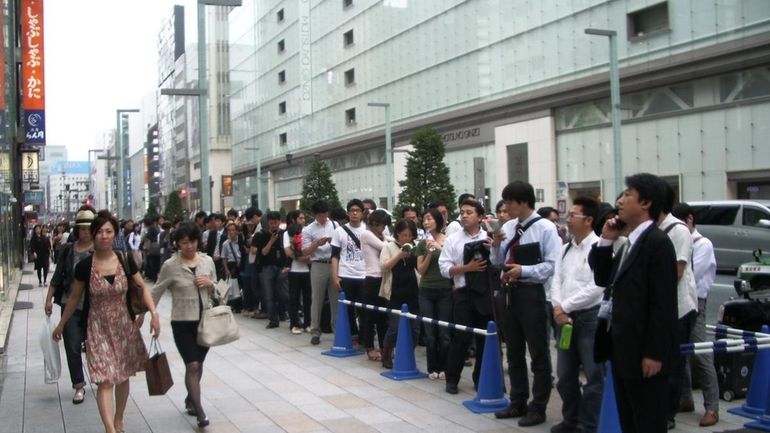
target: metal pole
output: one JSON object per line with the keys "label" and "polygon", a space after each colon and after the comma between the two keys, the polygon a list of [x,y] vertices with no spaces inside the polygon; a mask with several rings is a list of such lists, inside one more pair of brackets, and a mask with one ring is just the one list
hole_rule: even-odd
{"label": "metal pole", "polygon": [[393,184],[394,180],[393,163],[393,157],[391,137],[390,106],[390,103],[384,106],[385,112],[385,139],[386,163],[387,195],[387,204],[389,212],[394,210],[394,188]]}
{"label": "metal pole", "polygon": [[121,118],[122,110],[116,110],[116,136],[115,145],[118,158],[117,163],[117,197],[116,212],[119,218],[123,216],[124,191],[123,186],[124,186],[123,169],[124,171],[123,160],[122,125]]}
{"label": "metal pole", "polygon": [[621,119],[620,108],[620,91],[618,61],[617,46],[617,34],[614,32],[609,35],[610,61],[610,79],[611,101],[612,130],[613,136],[614,169],[615,181],[615,197],[624,190],[624,183],[622,175]]}
{"label": "metal pole", "polygon": [[207,94],[208,86],[206,74],[205,11],[205,4],[199,1],[197,5],[198,23],[197,21],[198,57],[198,88],[202,90],[199,96],[199,120],[200,146],[199,150],[200,166],[200,187],[201,209],[207,211],[211,211],[211,186],[209,178],[208,118],[207,109]]}
{"label": "metal pole", "polygon": [[259,147],[256,148],[257,156],[257,186],[258,202],[257,204],[259,209],[262,210],[264,209],[262,205],[263,201],[262,190],[261,167],[261,151]]}

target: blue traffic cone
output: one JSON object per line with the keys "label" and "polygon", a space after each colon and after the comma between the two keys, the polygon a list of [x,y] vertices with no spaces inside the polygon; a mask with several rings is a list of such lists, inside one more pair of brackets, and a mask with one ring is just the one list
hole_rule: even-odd
{"label": "blue traffic cone", "polygon": [[[765,409],[765,414],[760,417],[755,421],[745,423],[747,424],[742,425],[747,428],[752,428],[758,430],[766,431],[770,432],[770,400],[768,400],[767,405]],[[770,349],[764,349],[759,352],[770,352]]]}
{"label": "blue traffic cone", "polygon": [[[739,407],[728,409],[729,413],[758,420],[762,417],[769,402],[768,397],[768,389],[770,389],[770,350],[758,350],[751,373],[751,378],[745,403]],[[770,329],[767,325],[763,325],[761,329],[761,333],[767,333]]]}
{"label": "blue traffic cone", "polygon": [[[407,380],[425,378],[427,374],[419,371],[416,366],[416,362],[414,352],[414,346],[411,329],[408,318],[402,315],[400,318],[398,332],[396,347],[396,356],[394,366],[390,371],[382,372],[381,375],[394,380]],[[408,306],[404,303],[401,309],[402,313],[409,313]]]}
{"label": "blue traffic cone", "polygon": [[487,334],[485,341],[478,388],[476,397],[471,400],[464,401],[463,405],[474,413],[490,413],[500,411],[508,407],[509,401],[505,396],[504,381],[502,374],[501,361],[495,322],[489,320],[487,328]]}
{"label": "blue traffic cone", "polygon": [[600,414],[597,431],[604,433],[621,433],[622,431],[620,424],[615,394],[611,363],[607,361],[606,366],[606,371],[601,409]]}
{"label": "blue traffic cone", "polygon": [[[337,310],[337,315],[333,345],[329,351],[322,352],[323,355],[338,357],[348,357],[358,355],[364,353],[358,351],[353,347],[348,316],[348,309],[346,304],[339,304]],[[339,300],[345,300],[345,292],[339,291]]]}

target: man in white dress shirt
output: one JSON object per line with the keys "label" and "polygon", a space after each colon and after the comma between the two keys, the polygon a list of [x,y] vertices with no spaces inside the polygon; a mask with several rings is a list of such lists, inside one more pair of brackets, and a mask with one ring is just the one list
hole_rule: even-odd
{"label": "man in white dress shirt", "polygon": [[[570,346],[565,349],[560,347],[557,353],[557,388],[562,400],[562,422],[551,428],[551,433],[596,432],[603,391],[604,377],[603,366],[594,361],[594,340],[599,309],[605,288],[595,285],[594,276],[587,259],[592,247],[599,239],[591,227],[598,216],[599,204],[594,198],[577,196],[567,217],[567,225],[573,238],[562,247],[551,284],[551,298],[553,306],[553,315],[560,337],[564,326],[569,323],[572,327]],[[580,377],[581,365],[586,378],[586,384],[582,386]]]}

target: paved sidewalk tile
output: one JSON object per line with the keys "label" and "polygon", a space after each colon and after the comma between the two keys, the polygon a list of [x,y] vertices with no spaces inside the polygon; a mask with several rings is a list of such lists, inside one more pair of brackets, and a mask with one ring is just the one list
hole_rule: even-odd
{"label": "paved sidewalk tile", "polygon": [[[359,356],[340,359],[321,355],[331,344],[333,336],[325,335],[320,346],[311,346],[308,334],[292,335],[284,324],[277,329],[265,330],[265,321],[237,316],[242,338],[229,345],[212,349],[205,363],[202,385],[204,406],[211,421],[206,433],[337,432],[373,432],[392,433],[429,432],[443,433],[478,432],[490,433],[505,432],[547,433],[560,419],[561,404],[557,391],[553,391],[545,424],[530,428],[519,428],[515,420],[496,420],[492,414],[472,414],[461,403],[474,397],[469,368],[465,370],[458,395],[445,394],[443,381],[422,380],[399,382],[382,377],[380,364]],[[103,431],[96,406],[94,384],[88,385],[85,403],[76,406],[71,403],[73,392],[62,352],[62,377],[56,385],[43,382],[43,361],[38,339],[45,320],[43,309],[44,289],[37,287],[34,275],[23,275],[20,283],[35,284],[32,290],[18,291],[17,300],[33,302],[33,309],[14,311],[5,353],[0,359],[0,426],[3,433],[72,432],[87,433]],[[126,430],[132,433],[170,433],[199,431],[194,419],[184,413],[184,366],[173,342],[169,323],[170,295],[166,295],[159,305],[162,328],[160,342],[168,357],[175,384],[165,396],[148,396],[143,372],[131,379],[131,392],[125,416]],[[698,428],[699,412],[678,415],[676,432],[709,432],[740,428],[745,420],[727,413],[725,409],[743,403],[738,401],[728,404],[722,401],[721,422],[711,429]],[[425,349],[417,347],[416,357],[419,368],[425,369]],[[149,344],[149,329],[146,323],[141,333]],[[700,408],[702,400],[699,392],[695,392],[696,408]],[[55,309],[53,320],[58,321],[59,310]]]}

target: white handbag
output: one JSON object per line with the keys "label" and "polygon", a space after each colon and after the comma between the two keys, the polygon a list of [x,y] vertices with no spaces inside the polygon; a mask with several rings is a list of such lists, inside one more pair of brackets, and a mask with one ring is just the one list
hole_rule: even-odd
{"label": "white handbag", "polygon": [[[197,343],[202,346],[211,347],[227,344],[239,339],[239,330],[230,306],[223,305],[219,305],[208,309],[203,309],[197,330]],[[202,299],[199,291],[199,299],[202,307]]]}
{"label": "white handbag", "polygon": [[239,330],[230,306],[220,305],[203,311],[198,327],[197,343],[202,346],[211,347],[227,344],[239,339]]}

